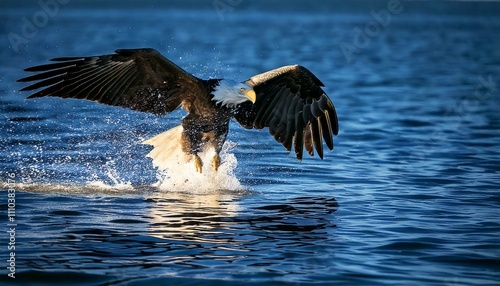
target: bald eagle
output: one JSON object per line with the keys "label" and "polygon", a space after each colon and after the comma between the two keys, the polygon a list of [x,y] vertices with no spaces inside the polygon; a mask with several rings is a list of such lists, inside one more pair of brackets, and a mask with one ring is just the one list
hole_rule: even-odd
{"label": "bald eagle", "polygon": [[203,80],[188,73],[153,49],[121,49],[112,54],[99,56],[54,58],[52,63],[31,67],[24,70],[37,73],[20,79],[17,82],[36,82],[20,90],[23,91],[40,90],[27,97],[36,98],[49,96],[90,100],[113,106],[119,106],[163,116],[181,106],[189,113],[182,120],[181,125],[145,141],[145,143],[153,145],[154,149],[147,155],[153,158],[153,164],[161,168],[169,154],[171,146],[180,144],[187,161],[193,160],[196,170],[201,173],[203,164],[199,154],[211,146],[215,151],[212,161],[212,166],[216,172],[221,162],[219,155],[229,130],[229,120],[233,118],[246,129],[260,129],[268,127],[271,135],[290,152],[293,143],[296,157],[301,162],[304,148],[312,157],[315,149],[319,157],[323,159],[323,138],[329,150],[333,150],[333,135],[338,135],[338,122],[335,107],[330,99],[321,88],[324,84],[307,69],[299,65],[284,66],[252,77],[242,82],[226,79],[213,79]]}

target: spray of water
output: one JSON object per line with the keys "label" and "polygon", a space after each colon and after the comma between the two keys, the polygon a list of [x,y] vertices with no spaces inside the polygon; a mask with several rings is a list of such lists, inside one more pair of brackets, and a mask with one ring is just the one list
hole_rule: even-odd
{"label": "spray of water", "polygon": [[220,190],[228,190],[233,191],[242,190],[243,188],[237,177],[235,176],[234,171],[237,166],[237,159],[231,151],[235,148],[236,144],[230,141],[226,141],[220,154],[222,162],[217,172],[209,164],[215,152],[211,149],[199,155],[204,163],[203,173],[196,172],[193,161],[185,162],[181,157],[174,157],[175,159],[168,163],[168,167],[163,171],[159,171],[158,176],[158,181],[155,185],[162,191],[177,192],[203,192],[208,193]]}
{"label": "spray of water", "polygon": [[[234,171],[237,166],[237,160],[232,151],[236,146],[236,143],[227,141],[224,145],[220,155],[222,161],[218,171],[214,171],[211,165],[211,160],[215,152],[210,149],[199,155],[205,164],[201,174],[196,171],[193,161],[186,162],[183,156],[173,156],[166,169],[157,171],[156,176],[156,182],[151,185],[139,185],[135,184],[122,168],[127,168],[126,166],[118,165],[112,160],[108,162],[93,174],[89,176],[89,180],[82,182],[66,182],[68,181],[58,182],[57,178],[52,177],[51,182],[47,182],[44,175],[29,173],[22,176],[18,176],[16,184],[9,184],[0,180],[0,188],[8,188],[13,187],[19,190],[53,192],[78,193],[82,192],[86,193],[94,191],[99,193],[118,192],[132,192],[135,190],[154,190],[162,192],[190,193],[197,194],[208,194],[220,191],[242,191],[244,188],[234,173]],[[87,168],[92,168],[92,164],[87,164]]]}

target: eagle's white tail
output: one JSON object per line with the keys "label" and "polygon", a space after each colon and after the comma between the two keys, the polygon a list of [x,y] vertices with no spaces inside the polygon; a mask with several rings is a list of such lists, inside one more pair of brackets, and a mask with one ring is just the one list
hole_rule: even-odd
{"label": "eagle's white tail", "polygon": [[175,127],[157,135],[141,143],[151,145],[155,148],[146,156],[153,159],[153,165],[159,168],[159,170],[164,170],[168,168],[175,162],[177,163],[187,161],[181,147],[181,142],[180,142],[183,130],[183,127],[180,125]]}

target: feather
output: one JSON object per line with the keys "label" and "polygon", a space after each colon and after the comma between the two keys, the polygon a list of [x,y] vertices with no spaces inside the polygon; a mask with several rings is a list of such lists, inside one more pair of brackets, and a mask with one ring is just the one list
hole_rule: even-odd
{"label": "feather", "polygon": [[311,128],[312,128],[310,123],[309,122],[305,129],[304,138],[304,145],[306,150],[310,156],[314,156],[314,150],[313,146],[312,133]]}
{"label": "feather", "polygon": [[323,133],[323,138],[328,148],[331,150],[333,149],[333,144],[332,131],[328,114],[328,111],[325,111],[324,115],[318,118],[321,124],[321,129]]}
{"label": "feather", "polygon": [[323,156],[323,150],[322,139],[321,141],[322,133],[321,126],[322,125],[318,124],[318,119],[312,119],[311,122],[312,132],[313,144],[319,156],[322,160]]}
{"label": "feather", "polygon": [[302,121],[298,120],[298,119],[301,115],[301,113],[297,113],[296,116],[297,127],[294,136],[294,148],[296,156],[299,161],[302,161],[304,144],[303,138],[304,136],[304,125]]}

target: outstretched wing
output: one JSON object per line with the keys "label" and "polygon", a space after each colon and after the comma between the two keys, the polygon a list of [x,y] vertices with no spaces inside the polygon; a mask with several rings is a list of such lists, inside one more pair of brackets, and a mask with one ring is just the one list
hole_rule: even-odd
{"label": "outstretched wing", "polygon": [[270,132],[278,142],[282,143],[289,152],[293,143],[297,158],[302,161],[303,147],[312,157],[314,154],[313,145],[321,159],[323,157],[323,151],[322,138],[331,151],[333,147],[333,135],[338,135],[338,120],[334,105],[329,98],[321,88],[323,85],[319,79],[307,69],[299,65],[294,65],[278,68],[252,77],[245,82],[252,87],[258,96],[254,105],[249,102],[242,103],[237,109],[234,117],[245,128],[260,128],[269,127]]}
{"label": "outstretched wing", "polygon": [[149,112],[159,115],[163,115],[175,109],[189,96],[204,91],[201,79],[194,77],[164,57],[157,51],[153,49],[124,49],[108,55],[85,57],[69,57],[51,59],[56,62],[24,69],[29,72],[37,72],[37,74],[20,79],[18,82],[38,81],[24,88],[20,91],[42,90],[32,94],[28,98],[51,96],[92,100],[109,105],[126,107],[135,110]]}

